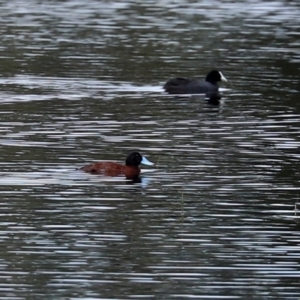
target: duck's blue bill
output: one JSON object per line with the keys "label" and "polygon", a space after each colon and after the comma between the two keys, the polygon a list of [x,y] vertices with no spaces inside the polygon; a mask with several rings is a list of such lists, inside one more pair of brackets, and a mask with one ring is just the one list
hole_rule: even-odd
{"label": "duck's blue bill", "polygon": [[148,161],[143,155],[141,163],[145,165],[149,165],[150,166],[155,164],[149,161]]}

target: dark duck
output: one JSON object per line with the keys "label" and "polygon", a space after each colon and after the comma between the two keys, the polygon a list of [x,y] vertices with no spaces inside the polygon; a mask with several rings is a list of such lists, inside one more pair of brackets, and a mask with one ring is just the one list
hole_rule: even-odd
{"label": "dark duck", "polygon": [[149,161],[143,156],[138,152],[131,152],[126,159],[125,166],[119,163],[113,162],[99,162],[92,164],[84,166],[79,169],[85,172],[93,174],[101,174],[107,176],[124,176],[128,179],[133,179],[139,176],[141,171],[139,167],[140,164],[149,165],[149,166],[154,164]]}
{"label": "dark duck", "polygon": [[163,87],[165,91],[171,94],[205,94],[209,96],[218,94],[218,82],[223,81],[227,82],[227,80],[220,71],[212,70],[206,76],[205,80],[202,80],[194,78],[175,78],[169,79]]}

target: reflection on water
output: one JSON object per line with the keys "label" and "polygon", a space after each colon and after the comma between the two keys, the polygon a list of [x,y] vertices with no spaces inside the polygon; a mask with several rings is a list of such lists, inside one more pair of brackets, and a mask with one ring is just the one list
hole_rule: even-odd
{"label": "reflection on water", "polygon": [[[241,3],[226,1],[161,1],[140,3],[135,1],[91,1],[84,3],[75,0],[42,2],[33,1],[10,1],[1,3],[2,19],[1,73],[0,84],[1,117],[0,124],[1,169],[0,176],[1,198],[1,299],[53,298],[58,299],[197,298],[244,299],[246,294],[249,299],[299,299],[299,287],[299,150],[300,107],[298,99],[299,87],[299,3],[295,1],[270,1],[248,0]],[[223,69],[229,83],[221,87],[219,96],[210,100],[201,95],[170,96],[163,92],[162,86],[167,79],[176,76],[203,76],[213,68]],[[131,150],[139,150],[156,164],[153,168],[143,167],[139,182],[132,182],[121,177],[94,176],[75,170],[80,166],[95,161],[121,161]]]}

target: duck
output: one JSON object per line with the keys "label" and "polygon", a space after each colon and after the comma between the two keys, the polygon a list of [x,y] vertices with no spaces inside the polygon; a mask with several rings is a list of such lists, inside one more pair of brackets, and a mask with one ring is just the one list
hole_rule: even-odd
{"label": "duck", "polygon": [[100,174],[113,177],[120,176],[124,176],[128,179],[134,179],[139,177],[141,171],[138,165],[142,164],[150,166],[155,165],[143,156],[138,152],[134,151],[129,154],[126,159],[125,165],[115,162],[98,162],[81,167],[80,170],[92,174]]}
{"label": "duck", "polygon": [[214,95],[218,93],[218,82],[222,81],[227,82],[227,80],[221,71],[216,70],[212,70],[206,76],[205,80],[202,80],[194,78],[172,78],[167,81],[163,87],[165,91],[171,94],[206,94],[207,96]]}

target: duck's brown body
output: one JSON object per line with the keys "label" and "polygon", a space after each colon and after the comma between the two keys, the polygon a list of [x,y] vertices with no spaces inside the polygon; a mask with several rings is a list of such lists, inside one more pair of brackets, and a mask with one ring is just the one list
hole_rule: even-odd
{"label": "duck's brown body", "polygon": [[102,174],[106,176],[124,176],[127,178],[131,178],[138,177],[140,173],[140,171],[139,167],[133,166],[128,166],[122,165],[118,163],[112,162],[100,162],[92,164],[82,167],[81,170],[93,174]]}
{"label": "duck's brown body", "polygon": [[84,166],[79,169],[87,173],[96,174],[102,174],[106,176],[124,176],[129,179],[134,179],[138,177],[141,171],[139,167],[140,163],[147,165],[154,165],[150,162],[138,152],[131,152],[126,159],[125,166],[119,163],[113,162],[99,162]]}

